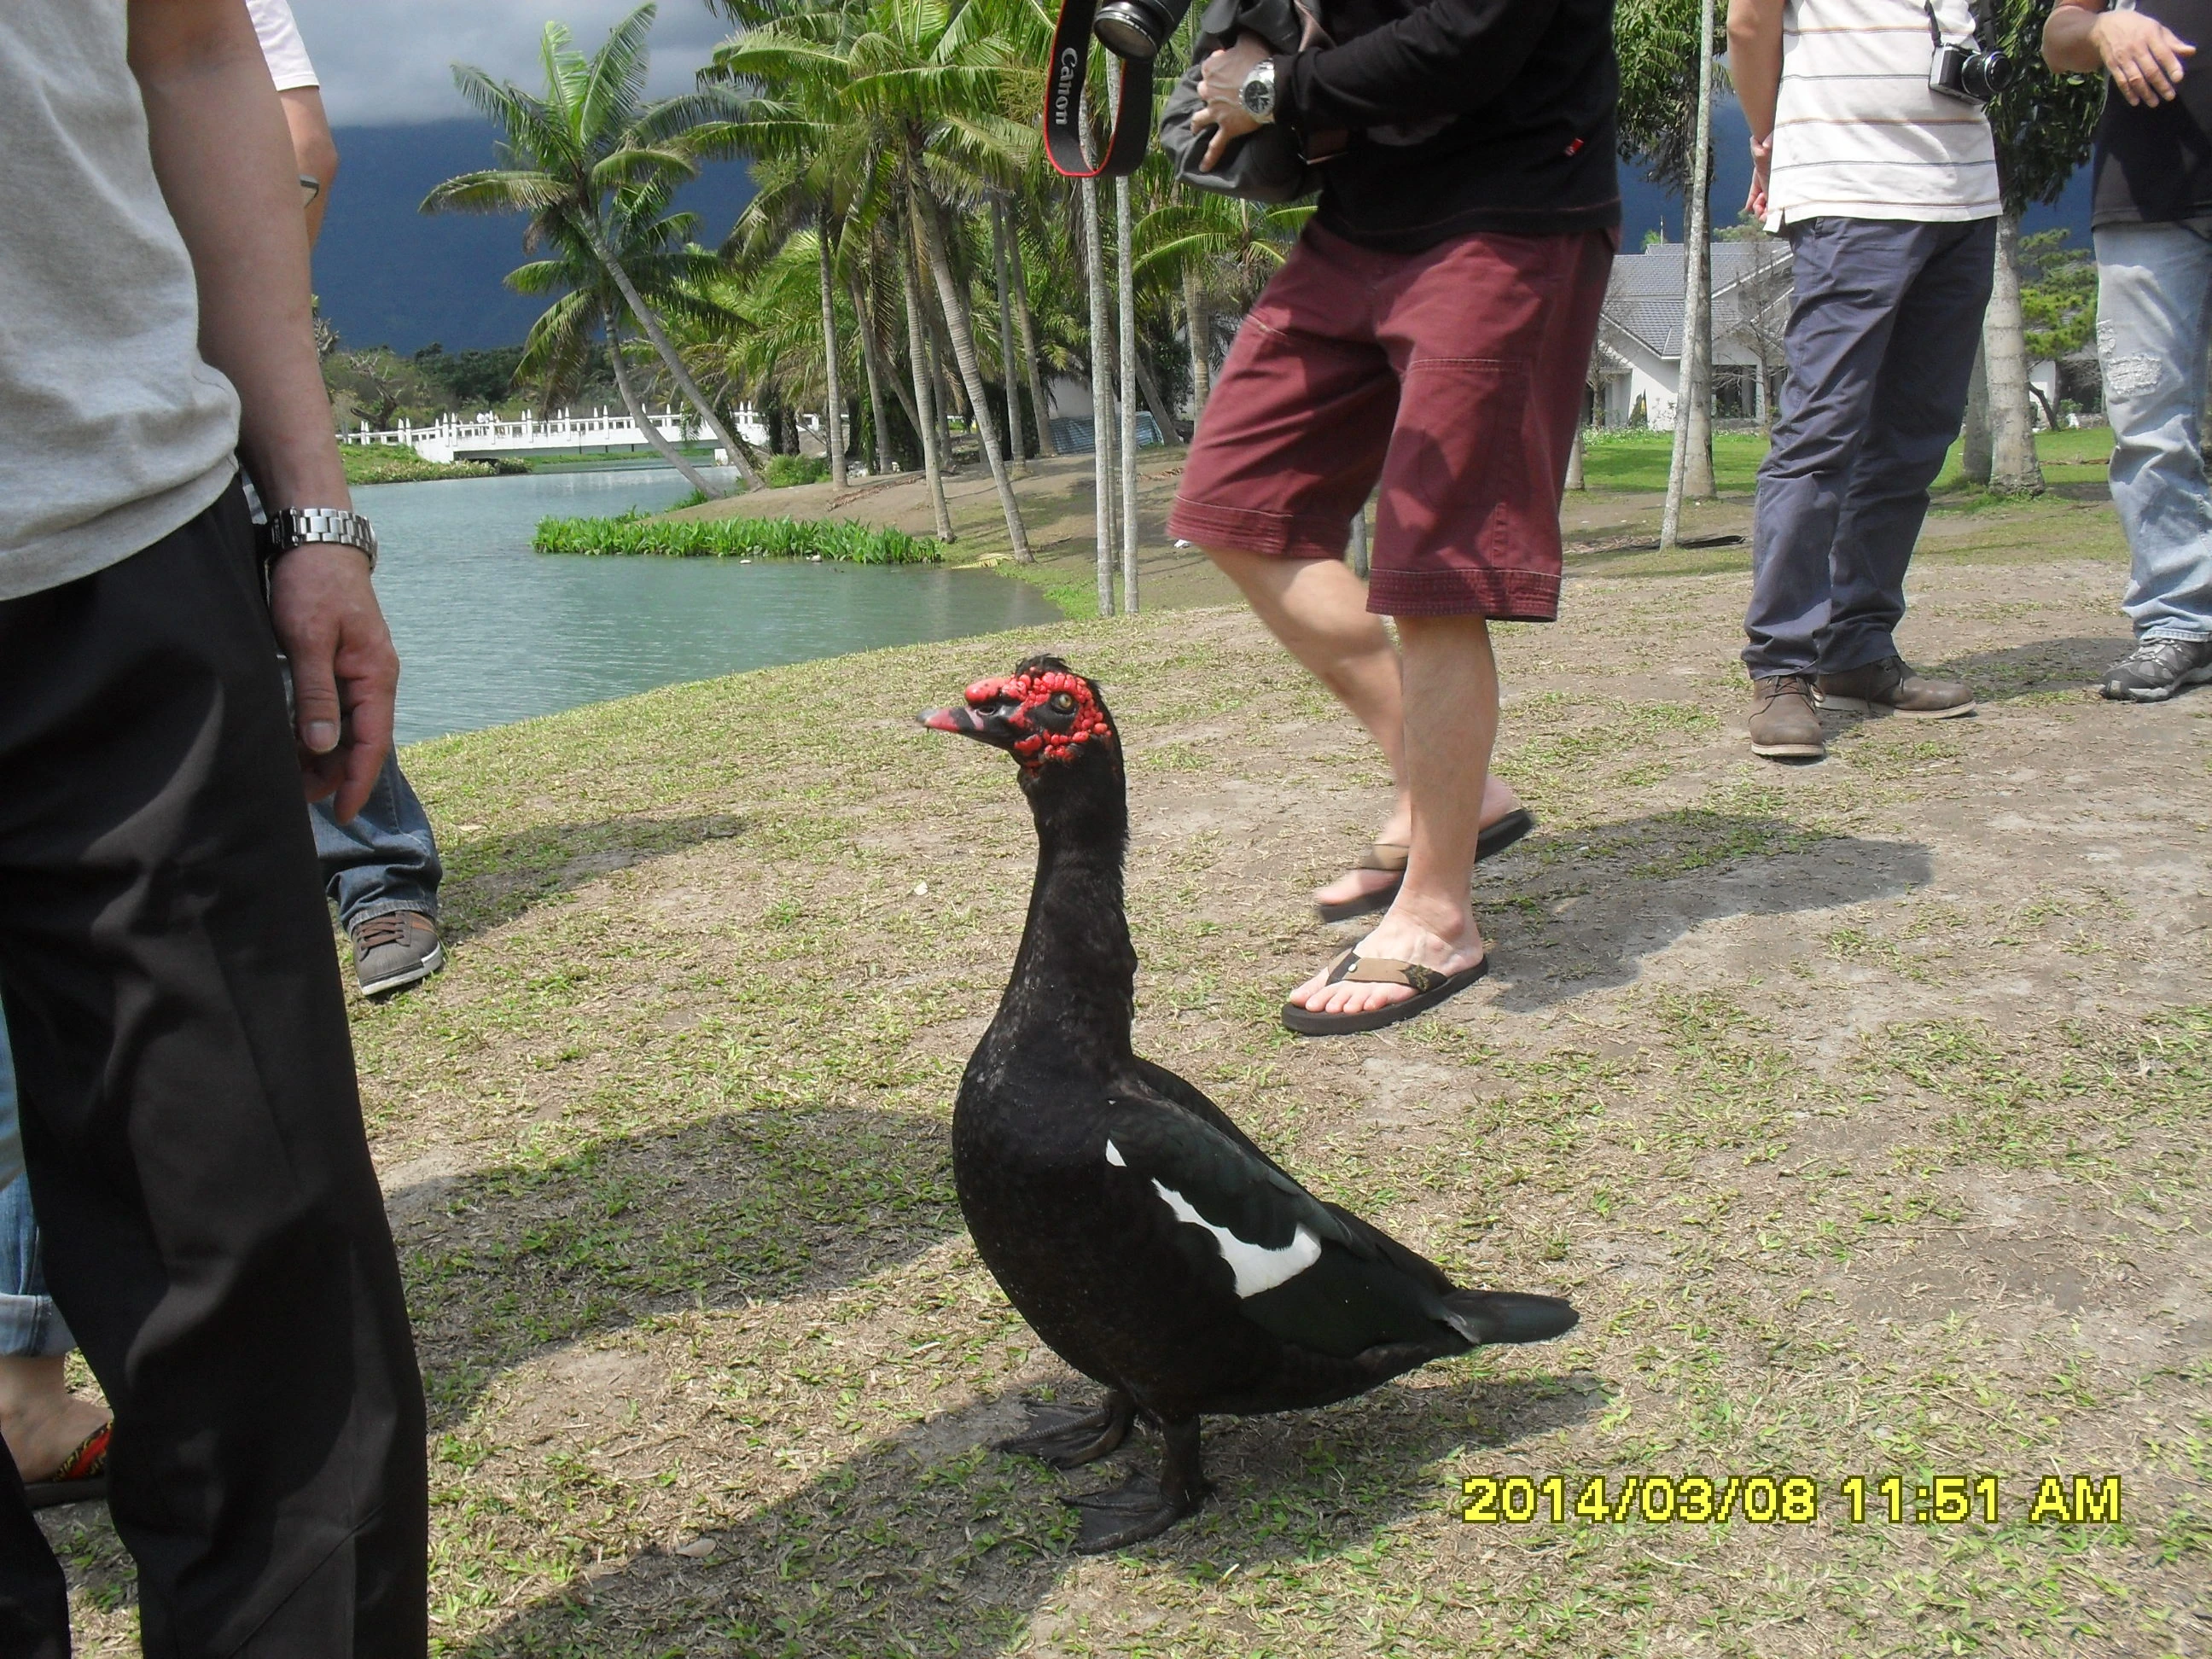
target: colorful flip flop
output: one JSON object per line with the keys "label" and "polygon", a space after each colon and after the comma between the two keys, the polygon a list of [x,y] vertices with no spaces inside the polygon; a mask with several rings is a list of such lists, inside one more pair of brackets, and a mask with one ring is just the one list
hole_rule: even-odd
{"label": "colorful flip flop", "polygon": [[[1333,923],[1388,909],[1400,890],[1410,850],[1404,845],[1376,842],[1352,868],[1395,873],[1399,879],[1352,900],[1316,905],[1321,921]],[[1476,856],[1478,865],[1498,856],[1533,830],[1536,821],[1526,808],[1516,808],[1480,832]]]}
{"label": "colorful flip flop", "polygon": [[113,1426],[111,1420],[93,1432],[65,1460],[52,1478],[24,1485],[29,1508],[37,1510],[91,1501],[104,1501],[108,1495],[107,1456]]}
{"label": "colorful flip flop", "polygon": [[1349,949],[1333,963],[1325,984],[1345,982],[1398,983],[1414,990],[1414,996],[1360,1013],[1331,1013],[1313,1011],[1287,1001],[1281,1010],[1282,1024],[1293,1033],[1308,1036],[1349,1034],[1379,1030],[1412,1018],[1435,1006],[1480,980],[1490,970],[1487,956],[1458,974],[1447,975],[1420,964],[1380,957],[1363,958]]}

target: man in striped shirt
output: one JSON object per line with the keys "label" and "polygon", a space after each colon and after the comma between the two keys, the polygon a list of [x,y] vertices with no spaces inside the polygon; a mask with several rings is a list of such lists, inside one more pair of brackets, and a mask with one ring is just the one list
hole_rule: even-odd
{"label": "man in striped shirt", "polygon": [[1754,578],[1743,659],[1755,688],[1749,731],[1754,752],[1777,759],[1816,760],[1826,753],[1819,711],[1945,718],[1973,711],[1968,687],[1919,677],[1899,658],[1893,634],[1904,612],[1903,578],[1928,505],[1928,491],[1960,427],[1992,275],[1999,190],[1991,131],[1978,103],[1930,88],[1930,61],[1936,46],[1971,42],[1975,24],[1966,0],[1730,0],[1728,26],[1732,75],[1753,135],[1753,178],[1747,209],[1791,242],[1794,301],[1784,343],[1788,374],[1771,449],[1759,474],[1753,534]]}

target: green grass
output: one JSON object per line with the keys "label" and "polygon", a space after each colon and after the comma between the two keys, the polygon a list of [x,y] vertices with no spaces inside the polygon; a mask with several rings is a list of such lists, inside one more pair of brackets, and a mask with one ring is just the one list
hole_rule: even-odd
{"label": "green grass", "polygon": [[[1632,430],[1585,434],[1585,484],[1591,490],[1664,492],[1667,485],[1672,441],[1671,433]],[[2037,434],[2037,455],[2045,467],[2058,470],[2057,483],[2100,476],[2112,448],[2109,427],[2042,432]],[[1720,432],[1713,435],[1716,485],[1723,495],[1749,493],[1755,482],[1756,471],[1769,446],[1765,435],[1753,432]],[[1960,446],[1954,442],[1942,473],[1943,489],[1963,487]]]}
{"label": "green grass", "polygon": [[823,559],[867,564],[935,563],[943,557],[938,545],[894,529],[877,528],[850,521],[738,519],[673,521],[631,514],[616,518],[546,519],[539,523],[532,545],[542,554],[760,559]]}
{"label": "green grass", "polygon": [[424,459],[410,447],[341,444],[339,447],[347,483],[350,485],[469,478],[523,473],[532,470],[525,461],[504,458],[489,460],[438,463]]}

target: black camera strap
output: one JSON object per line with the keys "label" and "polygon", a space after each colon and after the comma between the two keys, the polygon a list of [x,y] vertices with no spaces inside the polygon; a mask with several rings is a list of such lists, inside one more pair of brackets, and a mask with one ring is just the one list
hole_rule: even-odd
{"label": "black camera strap", "polygon": [[1143,160],[1150,137],[1153,70],[1152,61],[1124,59],[1111,134],[1103,161],[1096,167],[1086,164],[1083,140],[1083,102],[1097,0],[1063,0],[1053,38],[1043,121],[1048,156],[1057,173],[1071,179],[1133,174]]}

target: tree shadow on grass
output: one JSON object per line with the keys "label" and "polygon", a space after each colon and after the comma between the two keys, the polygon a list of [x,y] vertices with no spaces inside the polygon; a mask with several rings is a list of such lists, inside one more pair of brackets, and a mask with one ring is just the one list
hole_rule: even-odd
{"label": "tree shadow on grass", "polygon": [[719,1308],[800,1296],[854,1282],[921,1254],[961,1229],[944,1127],[932,1120],[867,1109],[760,1109],[726,1115],[669,1132],[600,1140],[550,1160],[418,1181],[388,1195],[434,1429],[461,1422],[491,1377],[552,1349],[680,1307]]}
{"label": "tree shadow on grass", "polygon": [[1994,703],[2054,692],[2088,690],[2100,682],[2106,670],[2133,649],[2132,638],[2118,631],[2108,636],[2073,636],[2039,641],[2013,647],[1957,656],[1923,671],[1930,676],[1965,680],[1972,689],[1978,702]]}
{"label": "tree shadow on grass", "polygon": [[1729,916],[1816,910],[1899,896],[1932,879],[1931,856],[1923,844],[1810,833],[1783,819],[1690,809],[1537,838],[1528,845],[1529,866],[1500,865],[1501,883],[1478,880],[1474,902],[1498,949],[1499,1007],[1517,1012],[1540,1010],[1589,990],[1629,983],[1641,975],[1641,963],[1706,922]]}
{"label": "tree shadow on grass", "polygon": [[607,873],[711,841],[740,836],[747,826],[742,818],[731,813],[675,817],[629,816],[587,823],[558,823],[465,840],[453,837],[443,851],[447,872],[440,893],[440,927],[450,943],[505,925],[546,899],[569,891]]}
{"label": "tree shadow on grass", "polygon": [[[714,1552],[703,1559],[654,1548],[588,1575],[459,1650],[469,1658],[597,1659],[611,1654],[874,1655],[969,1656],[1002,1652],[1018,1641],[1069,1565],[1075,1521],[1063,1498],[1117,1481],[1130,1466],[1156,1470],[1160,1449],[1147,1433],[1115,1460],[1066,1474],[991,1449],[993,1442],[1022,1425],[1018,1389],[1010,1389],[874,1443],[823,1471],[801,1489],[708,1538]],[[1454,1507],[1463,1468],[1434,1467],[1458,1449],[1504,1447],[1578,1421],[1603,1401],[1595,1378],[1522,1374],[1492,1381],[1436,1370],[1419,1386],[1393,1385],[1328,1410],[1253,1419],[1207,1419],[1208,1471],[1218,1490],[1206,1510],[1136,1551],[1194,1577],[1277,1559],[1305,1560],[1364,1547],[1381,1531],[1424,1510]],[[1093,1385],[1071,1376],[1059,1391],[1086,1398]],[[1172,1626],[1150,1628],[1147,1638],[1172,1646]]]}

